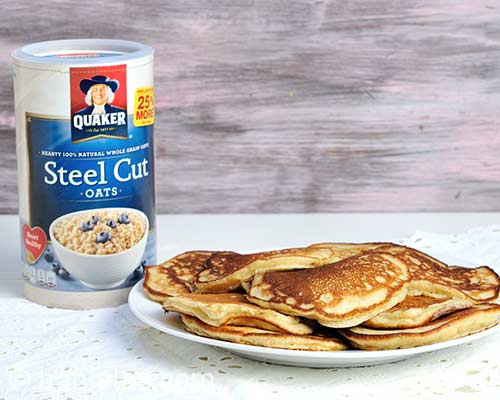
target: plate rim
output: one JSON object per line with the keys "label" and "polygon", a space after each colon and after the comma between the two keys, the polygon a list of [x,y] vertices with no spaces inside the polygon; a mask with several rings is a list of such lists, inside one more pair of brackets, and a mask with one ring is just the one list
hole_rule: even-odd
{"label": "plate rim", "polygon": [[[282,349],[236,343],[222,340],[199,336],[189,332],[180,330],[150,319],[139,310],[140,298],[136,300],[136,296],[142,296],[145,300],[155,304],[159,307],[159,303],[148,298],[143,288],[144,277],[132,287],[128,297],[128,305],[134,315],[144,323],[158,330],[182,339],[238,352],[258,353],[267,356],[271,355],[283,357],[297,357],[303,359],[318,359],[335,361],[344,360],[360,361],[360,359],[380,360],[386,358],[408,358],[437,350],[440,350],[468,343],[490,335],[500,330],[500,324],[476,333],[447,341],[427,345],[401,349],[381,350],[369,350],[353,349],[333,351],[320,351],[302,350]],[[179,315],[172,311],[172,315]]]}

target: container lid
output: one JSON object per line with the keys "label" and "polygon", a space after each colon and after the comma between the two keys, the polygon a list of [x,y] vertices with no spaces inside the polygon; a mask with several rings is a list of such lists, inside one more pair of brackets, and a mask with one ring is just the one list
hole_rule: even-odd
{"label": "container lid", "polygon": [[136,42],[120,40],[96,39],[76,39],[72,40],[66,40],[48,41],[29,44],[15,50],[12,55],[15,64],[27,66],[31,66],[38,65],[42,67],[52,65],[84,65],[115,64],[124,63],[142,65],[152,60],[153,52],[152,48]]}

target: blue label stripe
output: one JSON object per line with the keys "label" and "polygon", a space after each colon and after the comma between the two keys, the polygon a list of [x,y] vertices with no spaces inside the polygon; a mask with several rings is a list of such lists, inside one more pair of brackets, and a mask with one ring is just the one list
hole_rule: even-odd
{"label": "blue label stripe", "polygon": [[[30,116],[27,119],[27,133],[29,165],[30,220],[31,226],[39,226],[47,231],[51,222],[61,215],[80,210],[108,207],[127,207],[139,209],[148,215],[150,222],[154,225],[154,206],[153,143],[153,126],[141,127],[134,127],[129,118],[128,140],[119,140],[107,138],[100,138],[85,142],[71,143],[71,128],[69,120],[59,120]],[[113,154],[107,155],[110,150],[121,152],[120,155]],[[94,152],[99,152],[105,156],[93,157]]]}

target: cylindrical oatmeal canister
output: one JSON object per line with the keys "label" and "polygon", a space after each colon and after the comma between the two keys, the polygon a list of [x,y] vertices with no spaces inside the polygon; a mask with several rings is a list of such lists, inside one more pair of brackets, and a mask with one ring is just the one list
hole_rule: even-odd
{"label": "cylindrical oatmeal canister", "polygon": [[13,52],[21,243],[25,297],[43,305],[63,308],[84,309],[114,306],[126,302],[129,290],[142,276],[145,264],[155,264],[155,227],[154,136],[153,48],[129,41],[96,39],[80,39],[42,42],[24,46]]}

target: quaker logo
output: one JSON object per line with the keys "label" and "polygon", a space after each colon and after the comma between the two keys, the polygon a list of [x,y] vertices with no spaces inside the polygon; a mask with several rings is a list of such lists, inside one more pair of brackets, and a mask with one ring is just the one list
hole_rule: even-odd
{"label": "quaker logo", "polygon": [[127,117],[126,65],[117,66],[86,68],[70,68],[71,106],[71,125],[72,143],[80,142],[103,137],[107,138],[128,139]]}

